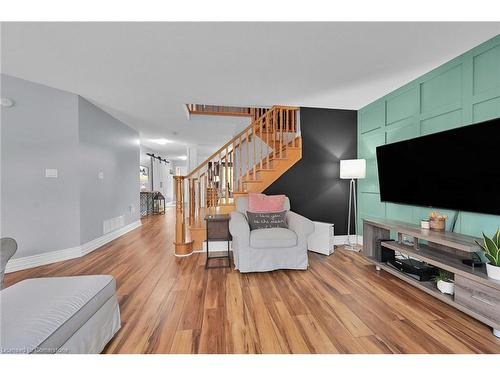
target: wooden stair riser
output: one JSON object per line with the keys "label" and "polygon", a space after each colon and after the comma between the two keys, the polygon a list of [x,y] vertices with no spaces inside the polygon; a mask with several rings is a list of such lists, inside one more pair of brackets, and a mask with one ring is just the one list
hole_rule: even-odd
{"label": "wooden stair riser", "polygon": [[302,155],[301,149],[290,149],[288,153],[288,157],[286,159],[272,160],[275,162],[276,168],[274,173],[270,173],[258,180],[254,180],[242,181],[244,191],[261,193],[282,175],[301,159]]}
{"label": "wooden stair riser", "polygon": [[[253,170],[250,173],[250,179],[253,180],[257,180],[261,179],[266,178],[266,176],[274,174],[276,171],[276,169],[260,169],[260,168],[256,170],[255,177]],[[243,179],[244,181],[246,177],[244,175]]]}
{"label": "wooden stair riser", "polygon": [[248,172],[243,174],[241,178],[243,181],[259,179],[263,176],[266,176],[267,174],[271,174],[277,170],[281,169],[288,166],[288,161],[290,153],[294,159],[296,156],[296,152],[301,150],[297,147],[287,146],[285,150],[283,151],[281,156],[279,151],[271,153],[269,159],[269,164],[266,157],[262,164],[264,166],[260,169],[260,163],[256,168],[256,178],[253,177],[254,173],[252,167]]}
{"label": "wooden stair riser", "polygon": [[294,133],[287,133],[283,135],[283,141],[280,140],[280,137],[276,136],[267,135],[265,132],[261,133],[259,132],[255,134],[260,138],[260,140],[263,142],[270,146],[270,147],[274,149],[279,148],[280,143],[281,144],[285,145],[291,143],[295,139],[297,135]]}

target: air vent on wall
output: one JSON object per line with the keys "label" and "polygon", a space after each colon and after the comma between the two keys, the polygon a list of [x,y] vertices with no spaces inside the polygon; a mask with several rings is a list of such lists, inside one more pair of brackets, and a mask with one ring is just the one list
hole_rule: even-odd
{"label": "air vent on wall", "polygon": [[122,215],[117,217],[106,220],[103,223],[103,234],[106,234],[120,228],[124,226],[124,216]]}

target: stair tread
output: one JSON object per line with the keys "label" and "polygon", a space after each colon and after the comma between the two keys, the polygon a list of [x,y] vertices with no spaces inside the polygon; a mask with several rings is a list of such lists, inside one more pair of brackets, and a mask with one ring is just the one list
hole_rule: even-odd
{"label": "stair tread", "polygon": [[[274,172],[278,169],[274,168],[257,168],[256,172],[258,173],[259,172],[265,172],[267,171]],[[250,175],[251,174],[255,173],[252,171],[254,170],[250,171]]]}

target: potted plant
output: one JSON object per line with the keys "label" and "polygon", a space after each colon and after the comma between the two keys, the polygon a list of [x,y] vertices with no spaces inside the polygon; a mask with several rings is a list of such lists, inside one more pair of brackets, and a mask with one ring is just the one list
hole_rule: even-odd
{"label": "potted plant", "polygon": [[487,237],[483,232],[484,239],[482,244],[476,241],[476,242],[483,250],[486,256],[489,261],[486,265],[487,273],[488,277],[493,279],[500,280],[500,226],[497,230],[495,235],[491,238]]}
{"label": "potted plant", "polygon": [[454,293],[454,282],[451,274],[443,270],[440,270],[438,274],[434,277],[434,281],[437,283],[437,287],[442,293],[447,294],[453,295]]}

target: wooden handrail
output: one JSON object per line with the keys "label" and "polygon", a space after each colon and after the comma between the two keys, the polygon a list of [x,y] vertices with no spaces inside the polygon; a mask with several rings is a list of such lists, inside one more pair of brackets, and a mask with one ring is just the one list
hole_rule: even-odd
{"label": "wooden handrail", "polygon": [[265,112],[270,108],[263,108],[231,106],[212,105],[200,104],[186,104],[186,108],[189,114],[198,115],[224,116],[241,117],[250,117],[254,119],[261,116]]}
{"label": "wooden handrail", "polygon": [[[202,213],[217,212],[218,207],[234,203],[235,193],[250,191],[257,191],[258,187],[268,176],[268,170],[278,170],[280,162],[275,165],[270,163],[275,159],[285,159],[289,151],[288,147],[301,146],[297,131],[297,113],[298,107],[284,106],[273,106],[270,110],[252,109],[253,119],[248,126],[237,134],[198,166],[186,176],[176,176],[176,234],[175,250],[177,255],[189,253],[193,250],[193,242],[187,241],[184,232],[185,224],[192,228],[199,228],[202,223]],[[187,179],[188,186],[187,203],[186,207],[189,220],[185,223],[184,204],[184,179]],[[194,237],[197,250],[201,245],[200,238]]]}
{"label": "wooden handrail", "polygon": [[207,166],[210,161],[221,153],[225,149],[233,143],[235,138],[242,136],[247,132],[252,129],[252,128],[260,119],[265,117],[267,113],[269,113],[279,109],[292,110],[298,110],[300,107],[277,106],[273,106],[270,110],[265,113],[258,118],[252,121],[250,125],[244,129],[225,144],[221,148],[216,151],[209,157],[197,167],[190,172],[186,177],[188,179],[192,177],[200,170],[204,167]]}

